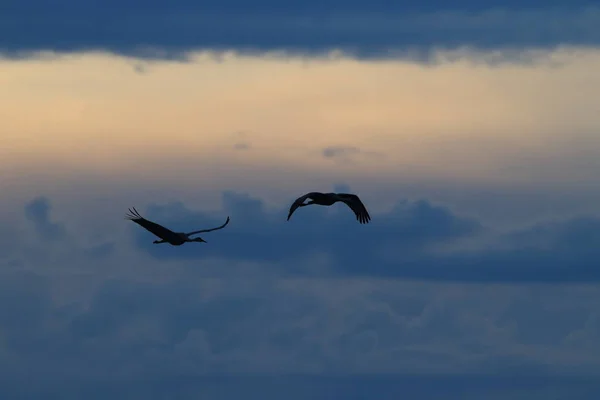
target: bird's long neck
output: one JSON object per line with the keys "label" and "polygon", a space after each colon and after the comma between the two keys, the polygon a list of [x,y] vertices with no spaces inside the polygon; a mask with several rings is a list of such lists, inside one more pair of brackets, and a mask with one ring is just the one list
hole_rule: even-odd
{"label": "bird's long neck", "polygon": [[185,242],[190,242],[191,240],[188,234],[181,232],[178,233],[178,234],[181,240]]}

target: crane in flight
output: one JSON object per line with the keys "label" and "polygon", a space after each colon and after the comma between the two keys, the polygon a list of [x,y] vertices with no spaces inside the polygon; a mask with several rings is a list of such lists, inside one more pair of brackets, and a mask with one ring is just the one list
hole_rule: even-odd
{"label": "crane in flight", "polygon": [[191,235],[209,232],[221,229],[225,227],[229,223],[230,219],[228,216],[224,224],[218,227],[209,229],[199,230],[187,233],[179,232],[174,232],[156,223],[143,218],[133,206],[133,210],[129,208],[129,214],[127,214],[125,218],[134,222],[141,226],[162,240],[156,240],[152,243],[157,244],[168,243],[174,246],[179,246],[185,243],[192,242],[202,242],[206,243],[206,241],[200,237],[190,238]]}
{"label": "crane in flight", "polygon": [[[296,209],[313,204],[325,206],[330,206],[338,202],[344,202],[354,213],[359,223],[364,224],[368,223],[371,218],[366,208],[357,195],[344,193],[330,193],[310,192],[296,199],[291,205],[287,219],[288,221]],[[305,203],[308,198],[309,201]]]}

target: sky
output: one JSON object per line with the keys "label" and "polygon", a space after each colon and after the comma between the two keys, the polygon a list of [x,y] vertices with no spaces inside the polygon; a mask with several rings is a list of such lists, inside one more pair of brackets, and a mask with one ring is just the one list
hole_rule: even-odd
{"label": "sky", "polygon": [[[8,0],[0,7],[0,398],[125,399],[201,398],[212,399],[442,399],[596,399],[600,393],[600,268],[600,161],[600,7],[594,2],[463,0],[453,2],[319,1],[143,1]],[[208,242],[175,246],[153,244],[155,236],[123,218],[129,208],[178,232],[215,227],[232,218],[227,228],[201,236]],[[301,208],[286,222],[288,207],[297,197],[311,191],[357,193],[373,218],[362,226],[344,205]]]}

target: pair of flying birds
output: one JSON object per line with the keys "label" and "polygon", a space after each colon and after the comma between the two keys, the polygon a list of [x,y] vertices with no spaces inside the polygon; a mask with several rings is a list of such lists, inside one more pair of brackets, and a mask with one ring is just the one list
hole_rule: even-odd
{"label": "pair of flying birds", "polygon": [[[287,220],[289,220],[294,211],[300,207],[313,204],[325,206],[330,206],[338,202],[343,202],[353,211],[360,224],[368,223],[371,218],[367,210],[362,202],[357,195],[353,194],[339,193],[330,193],[310,192],[300,197],[293,202],[290,208]],[[207,242],[200,237],[192,238],[189,237],[195,234],[210,232],[224,228],[230,222],[229,216],[223,225],[215,228],[200,230],[187,233],[179,232],[174,232],[154,222],[148,220],[143,218],[134,207],[133,210],[129,209],[130,213],[125,218],[133,221],[152,233],[160,239],[153,242],[155,244],[168,243],[175,246],[179,246],[187,242]],[[310,201],[305,203],[306,199]]]}

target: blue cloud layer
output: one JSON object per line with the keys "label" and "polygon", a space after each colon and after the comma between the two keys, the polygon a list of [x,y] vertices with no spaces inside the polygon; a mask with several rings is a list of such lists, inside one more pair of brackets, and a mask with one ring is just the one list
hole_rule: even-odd
{"label": "blue cloud layer", "polygon": [[[220,225],[228,214],[232,221],[226,229],[204,235],[208,244],[152,245],[153,237],[138,226],[122,219],[121,211],[109,210],[134,243],[128,243],[114,230],[112,240],[95,240],[91,246],[84,237],[97,237],[92,224],[88,233],[80,231],[84,225],[55,218],[50,200],[41,196],[22,206],[22,221],[30,231],[9,228],[0,232],[12,241],[11,252],[0,255],[0,398],[96,398],[126,392],[135,398],[219,396],[223,398],[281,398],[283,391],[293,398],[397,398],[399,392],[420,398],[482,398],[499,391],[526,398],[544,398],[557,393],[591,399],[599,394],[597,345],[600,326],[595,307],[600,292],[592,287],[569,287],[565,285],[454,285],[447,282],[541,282],[598,281],[593,261],[600,236],[600,221],[593,217],[581,217],[490,235],[490,229],[472,218],[458,216],[448,208],[425,201],[400,201],[389,213],[372,213],[372,224],[360,225],[345,206],[301,208],[287,223],[285,209],[270,209],[260,200],[241,193],[223,193],[223,211],[207,214],[180,203],[137,208],[146,216],[179,231]],[[307,264],[316,248],[330,263],[321,271]],[[393,277],[420,278],[435,282],[404,282]],[[457,247],[448,253],[438,252],[442,245]],[[461,250],[465,243],[476,249]],[[408,376],[406,370],[423,376]]]}
{"label": "blue cloud layer", "polygon": [[[35,273],[2,273],[0,284],[0,320],[3,330],[0,393],[3,398],[34,398],[56,396],[63,398],[103,398],[110,393],[126,392],[146,399],[217,394],[223,399],[248,398],[278,399],[286,389],[295,399],[332,398],[395,398],[400,393],[427,398],[482,398],[499,391],[532,399],[546,399],[548,393],[578,394],[577,398],[593,400],[600,390],[597,377],[571,367],[569,376],[555,374],[543,359],[531,362],[522,350],[543,346],[544,355],[560,347],[581,328],[597,344],[597,328],[588,324],[594,319],[594,304],[572,302],[577,293],[536,292],[527,297],[514,292],[473,295],[462,300],[455,293],[440,299],[443,303],[431,301],[445,290],[440,285],[419,295],[374,287],[366,295],[349,297],[345,302],[328,301],[326,294],[261,284],[249,279],[242,290],[233,277],[214,284],[223,288],[218,294],[206,295],[207,285],[192,272],[172,282],[146,283],[120,279],[105,280],[89,301],[58,306],[53,298],[51,279]],[[392,368],[396,362],[411,365],[413,370],[434,369],[454,358],[467,361],[482,370],[479,374],[460,373],[376,373],[381,368]],[[355,364],[372,371],[366,375],[349,373]],[[506,306],[496,310],[491,300],[498,296]],[[333,298],[345,286],[337,284],[329,288]],[[580,356],[581,349],[574,346],[567,361]],[[497,335],[509,329],[517,332],[517,337]],[[300,375],[288,372],[308,367],[310,371]],[[264,373],[264,368],[270,364],[279,373]]]}
{"label": "blue cloud layer", "polygon": [[478,375],[456,376],[390,375],[380,376],[316,376],[294,375],[243,377],[222,376],[200,377],[178,377],[166,376],[143,379],[71,383],[64,387],[42,390],[26,385],[18,389],[13,389],[15,383],[9,382],[4,393],[9,398],[32,399],[42,397],[46,398],[104,400],[110,398],[119,398],[125,393],[132,399],[149,400],[169,398],[195,398],[199,396],[212,399],[276,400],[285,398],[291,400],[329,400],[333,398],[357,400],[373,399],[390,400],[405,397],[422,400],[478,400],[498,392],[510,399],[544,400],[550,395],[560,398],[572,398],[574,392],[580,400],[594,400],[600,391],[600,386],[594,378],[527,376],[490,376]]}
{"label": "blue cloud layer", "polygon": [[[330,208],[311,206],[298,211],[286,222],[287,209],[267,210],[262,200],[230,192],[223,195],[224,209],[221,216],[190,210],[180,203],[150,206],[142,215],[177,231],[189,231],[220,225],[227,215],[231,216],[231,224],[223,230],[203,235],[208,244],[189,244],[179,247],[152,244],[153,235],[136,226],[131,227],[138,247],[158,259],[195,259],[222,258],[263,262],[287,262],[309,254],[325,254],[334,258],[332,269],[323,271],[323,275],[403,278],[439,281],[487,282],[584,282],[600,280],[600,271],[594,262],[600,255],[600,219],[594,216],[584,216],[562,221],[548,222],[510,232],[496,233],[475,219],[458,216],[447,208],[424,200],[414,201],[401,201],[388,213],[374,214],[371,224],[360,226],[353,215],[342,203]],[[465,242],[483,243],[470,250],[436,251],[440,247],[456,247]],[[298,270],[291,267],[284,272],[297,276],[314,274],[314,269]]]}
{"label": "blue cloud layer", "polygon": [[121,1],[85,2],[70,0],[49,3],[41,0],[3,2],[0,8],[0,51],[15,56],[25,52],[43,50],[68,51],[103,49],[118,53],[158,57],[178,57],[192,49],[258,51],[279,50],[304,53],[320,53],[339,47],[361,56],[390,56],[390,51],[404,53],[409,50],[412,57],[428,59],[430,48],[468,46],[482,48],[546,47],[563,44],[596,45],[600,40],[600,12],[595,2],[580,0],[571,2],[534,0],[501,2],[497,0],[476,1],[468,0],[449,3],[440,1],[419,2],[351,1],[332,0],[328,1],[279,2],[269,0],[247,2],[236,0],[218,2],[181,0],[170,2],[125,0]]}

